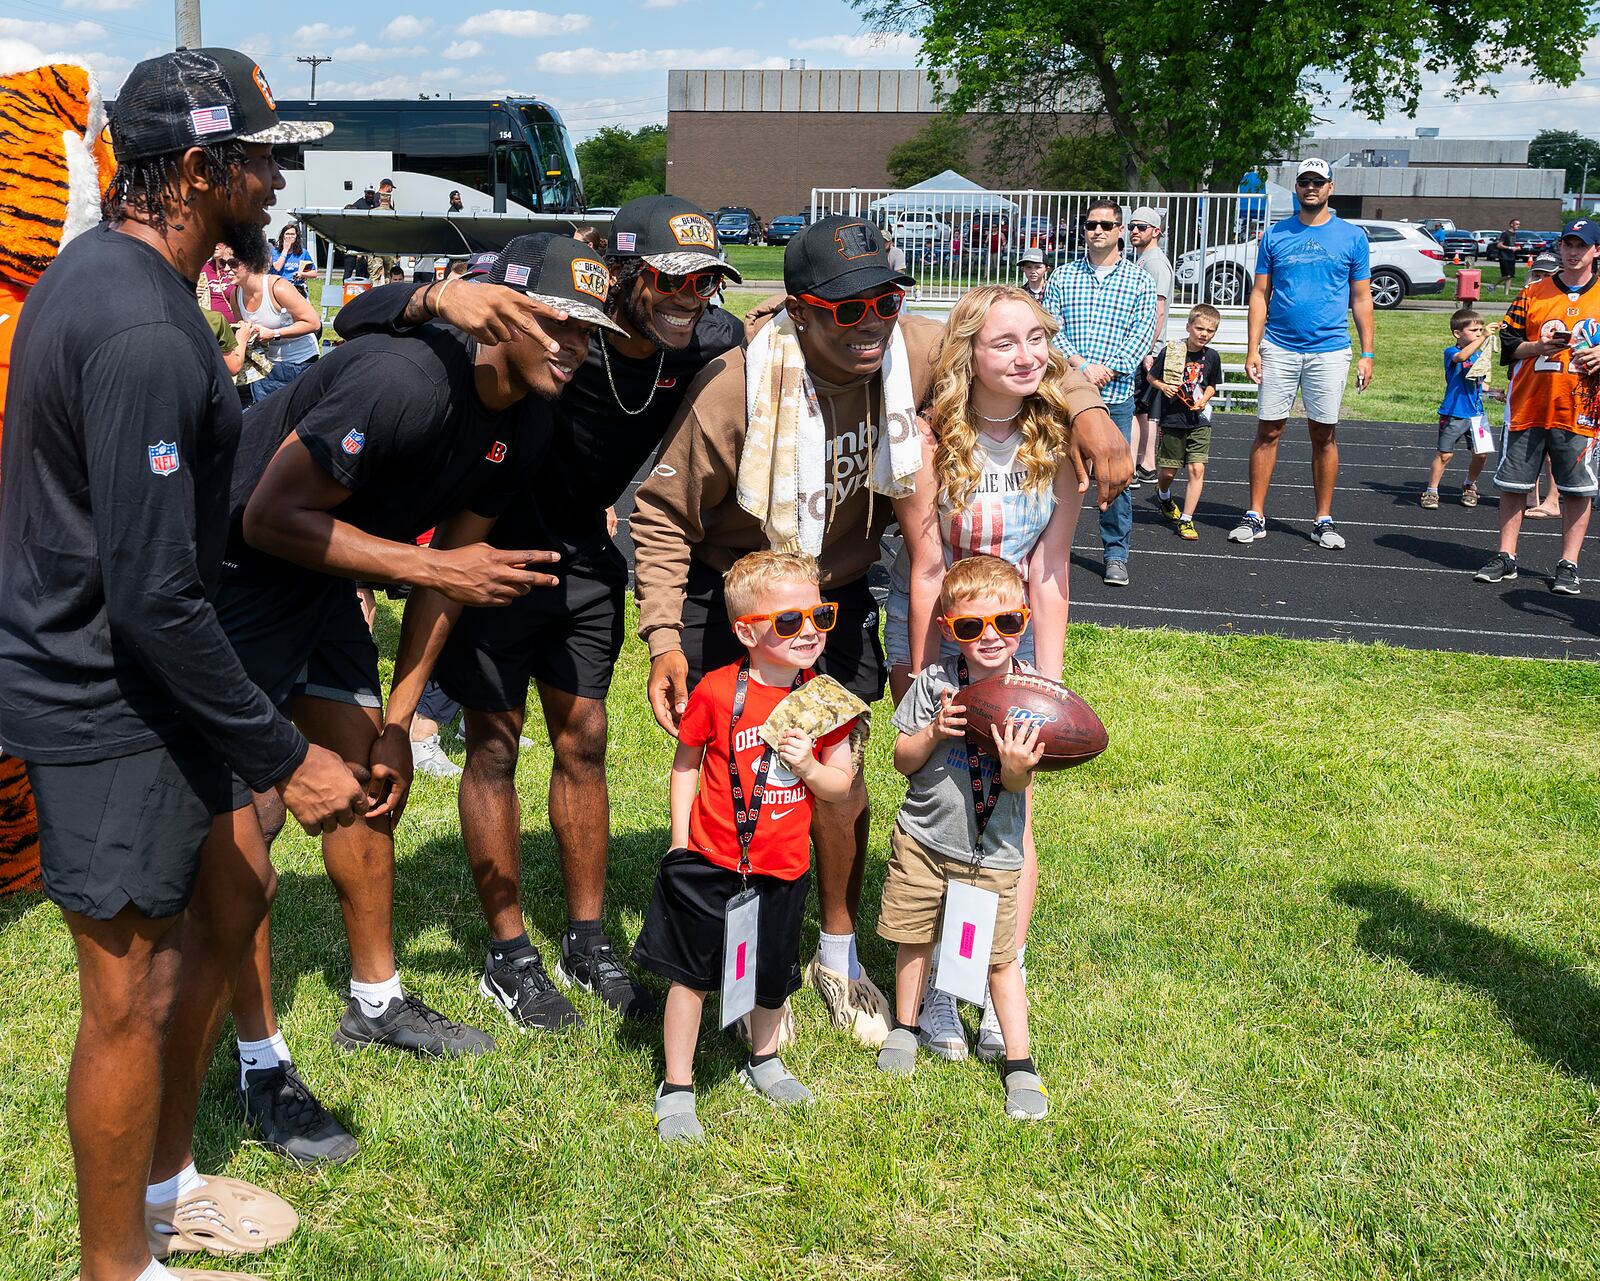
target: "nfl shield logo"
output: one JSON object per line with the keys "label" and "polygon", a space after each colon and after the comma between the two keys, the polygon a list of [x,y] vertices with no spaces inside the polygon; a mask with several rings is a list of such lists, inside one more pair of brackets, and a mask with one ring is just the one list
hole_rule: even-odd
{"label": "nfl shield logo", "polygon": [[364,445],[364,433],[353,429],[346,434],[341,443],[341,448],[348,454],[353,456],[359,454]]}
{"label": "nfl shield logo", "polygon": [[148,447],[149,465],[152,473],[163,476],[176,473],[181,467],[176,443],[159,442]]}

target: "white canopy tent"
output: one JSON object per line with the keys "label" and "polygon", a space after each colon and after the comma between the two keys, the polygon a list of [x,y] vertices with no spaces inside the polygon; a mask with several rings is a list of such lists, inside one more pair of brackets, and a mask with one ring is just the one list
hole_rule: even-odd
{"label": "white canopy tent", "polygon": [[871,202],[868,208],[871,213],[895,216],[916,215],[931,217],[953,214],[970,215],[984,213],[1014,215],[1019,212],[1019,206],[1004,197],[989,191],[956,172],[948,169],[903,191],[893,192]]}

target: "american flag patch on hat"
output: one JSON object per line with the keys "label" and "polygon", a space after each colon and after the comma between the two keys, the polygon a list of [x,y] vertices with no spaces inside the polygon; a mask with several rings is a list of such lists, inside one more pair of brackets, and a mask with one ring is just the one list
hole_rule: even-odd
{"label": "american flag patch on hat", "polygon": [[191,120],[196,136],[204,136],[231,131],[232,127],[230,110],[225,104],[211,107],[191,109]]}
{"label": "american flag patch on hat", "polygon": [[530,274],[529,268],[525,265],[519,264],[507,264],[505,271],[506,284],[518,286],[526,286],[529,280]]}

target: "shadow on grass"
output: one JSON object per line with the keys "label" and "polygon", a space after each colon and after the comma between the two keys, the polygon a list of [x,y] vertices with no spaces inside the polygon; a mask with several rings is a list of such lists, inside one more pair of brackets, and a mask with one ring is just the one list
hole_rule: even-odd
{"label": "shadow on grass", "polygon": [[1544,1060],[1572,1075],[1600,1083],[1600,990],[1576,968],[1544,958],[1519,942],[1426,903],[1406,891],[1387,885],[1356,881],[1337,884],[1332,897],[1367,914],[1356,935],[1360,946],[1375,956],[1396,958],[1420,975],[1475,989],[1493,999],[1514,1032]]}

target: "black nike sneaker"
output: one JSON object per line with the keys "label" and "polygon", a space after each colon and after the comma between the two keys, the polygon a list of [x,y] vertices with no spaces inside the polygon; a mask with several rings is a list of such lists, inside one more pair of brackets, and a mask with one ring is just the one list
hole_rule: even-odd
{"label": "black nike sneaker", "polygon": [[538,1031],[554,1032],[582,1026],[581,1016],[566,998],[558,991],[545,970],[539,953],[535,949],[529,956],[503,959],[497,963],[492,953],[487,957],[479,988],[481,994],[496,1004],[510,1024],[521,1032]]}
{"label": "black nike sneaker", "polygon": [[637,1021],[649,1021],[659,1016],[657,1002],[650,992],[630,976],[616,957],[612,943],[606,935],[598,934],[590,937],[580,950],[569,950],[570,935],[563,935],[560,960],[555,975],[557,981],[567,985],[575,985],[598,996],[602,1002],[625,1018]]}
{"label": "black nike sneaker", "polygon": [[453,1021],[429,1007],[413,994],[408,993],[391,1001],[381,1014],[375,1017],[367,1015],[357,998],[349,998],[346,1010],[332,1036],[334,1047],[347,1051],[376,1047],[398,1049],[426,1056],[455,1057],[480,1054],[495,1049],[494,1039],[481,1030]]}
{"label": "black nike sneaker", "polygon": [[253,1070],[246,1066],[239,1096],[246,1120],[255,1129],[262,1143],[297,1164],[309,1166],[343,1163],[358,1154],[360,1144],[316,1098],[291,1063]]}

